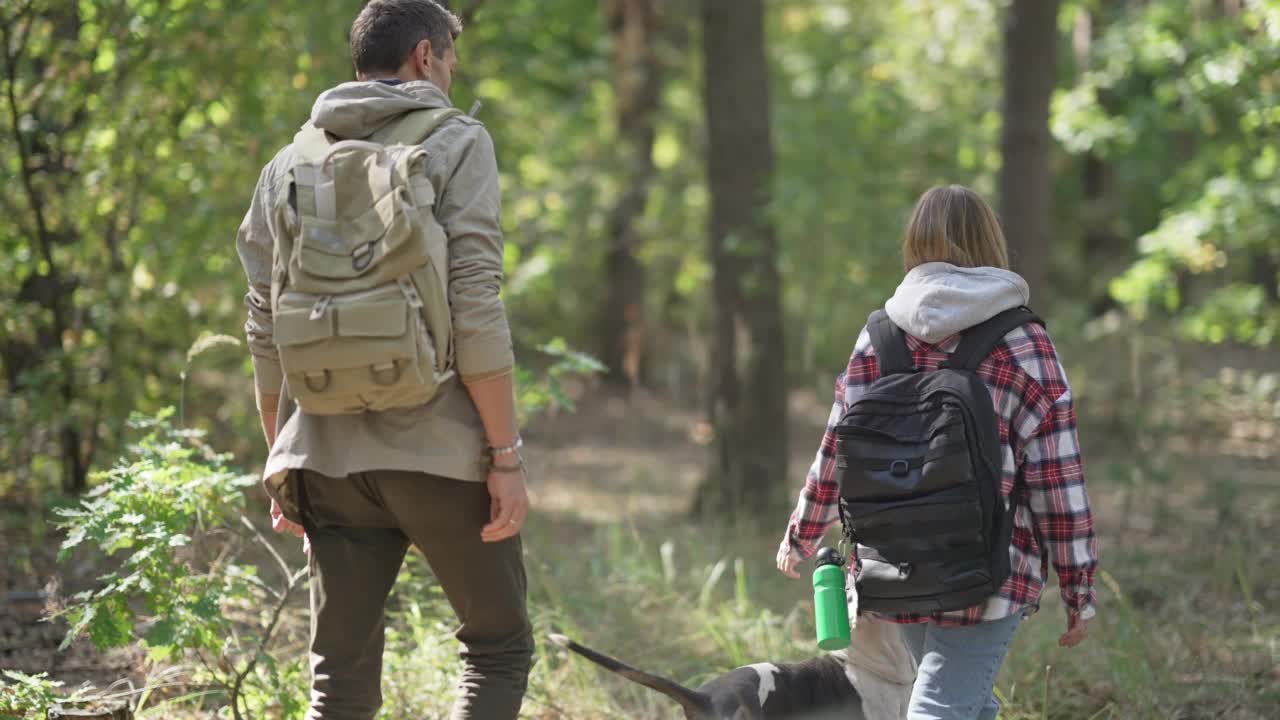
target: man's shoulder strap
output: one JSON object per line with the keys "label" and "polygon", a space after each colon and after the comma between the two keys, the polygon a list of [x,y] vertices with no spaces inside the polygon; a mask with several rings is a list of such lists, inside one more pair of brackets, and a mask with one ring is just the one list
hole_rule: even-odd
{"label": "man's shoulder strap", "polygon": [[914,372],[915,368],[910,350],[907,344],[904,332],[890,320],[886,312],[882,308],[872,313],[868,318],[867,327],[875,353],[881,378],[892,374]]}
{"label": "man's shoulder strap", "polygon": [[[464,112],[452,107],[407,112],[402,118],[388,124],[367,138],[369,142],[385,145],[397,144],[416,145],[423,142],[452,118],[464,116]],[[324,157],[335,142],[327,133],[309,121],[294,135],[293,150],[298,160],[315,162]]]}
{"label": "man's shoulder strap", "polygon": [[333,143],[330,139],[327,132],[317,127],[309,121],[294,135],[292,147],[295,158],[295,165],[298,161],[305,162],[318,162],[329,150]]}
{"label": "man's shoulder strap", "polygon": [[1017,328],[1030,323],[1045,325],[1044,321],[1028,308],[1024,306],[1004,311],[984,322],[965,331],[956,350],[946,362],[948,367],[973,371],[979,366],[1008,333]]}
{"label": "man's shoulder strap", "polygon": [[396,144],[411,145],[421,144],[448,121],[465,114],[457,108],[449,107],[414,111],[380,129],[368,138],[373,142],[388,145]]}

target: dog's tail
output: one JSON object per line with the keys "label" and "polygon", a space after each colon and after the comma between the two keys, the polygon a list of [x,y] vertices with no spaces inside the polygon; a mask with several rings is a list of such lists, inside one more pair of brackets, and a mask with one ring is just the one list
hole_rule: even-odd
{"label": "dog's tail", "polygon": [[670,679],[639,670],[616,659],[597,652],[578,643],[563,635],[551,633],[550,640],[557,645],[572,651],[601,666],[632,681],[668,696],[680,704],[685,710],[687,715],[694,718],[704,716],[712,711],[711,698],[705,694],[686,687]]}

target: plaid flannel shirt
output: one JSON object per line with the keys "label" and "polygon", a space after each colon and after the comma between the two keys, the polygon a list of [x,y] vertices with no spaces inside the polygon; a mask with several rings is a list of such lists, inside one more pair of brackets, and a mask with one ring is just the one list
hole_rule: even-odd
{"label": "plaid flannel shirt", "polygon": [[[1075,414],[1070,388],[1054,347],[1043,326],[1032,324],[1011,331],[976,371],[990,391],[998,419],[1003,456],[1002,494],[1008,499],[1017,481],[1026,485],[1016,509],[1011,549],[1011,574],[998,593],[977,606],[963,610],[923,615],[905,614],[886,617],[902,624],[931,620],[943,625],[970,625],[1037,609],[1051,560],[1057,572],[1063,601],[1069,613],[1091,612],[1095,597],[1093,581],[1097,560],[1097,543],[1083,474]],[[880,375],[868,331],[862,330],[847,369],[836,381],[835,398],[827,429],[784,537],[779,553],[794,552],[807,559],[816,551],[818,542],[838,519],[839,486],[834,474],[836,441],[834,428],[848,408]],[[905,336],[916,366],[932,371],[959,345],[959,334],[932,345],[909,335]]]}

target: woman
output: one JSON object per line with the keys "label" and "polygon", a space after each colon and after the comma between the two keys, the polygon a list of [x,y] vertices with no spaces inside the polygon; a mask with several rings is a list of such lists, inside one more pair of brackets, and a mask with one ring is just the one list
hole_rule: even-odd
{"label": "woman", "polygon": [[[991,690],[1019,621],[1037,609],[1049,561],[1058,572],[1068,627],[1058,643],[1068,648],[1083,640],[1095,614],[1093,580],[1098,552],[1083,474],[1070,388],[1052,342],[1041,325],[1028,324],[1009,332],[977,369],[991,394],[1004,447],[1001,490],[1005,500],[1017,496],[1010,556],[1012,572],[999,591],[978,605],[958,611],[885,617],[902,625],[904,637],[919,667],[907,716],[912,720],[995,719],[999,706]],[[1024,279],[1009,270],[1006,242],[992,209],[974,191],[955,185],[930,189],[918,202],[906,231],[903,246],[907,276],[884,307],[891,321],[905,332],[915,366],[932,371],[955,350],[961,332],[1007,310],[1028,304],[1030,292]],[[868,330],[861,331],[846,372],[836,380],[835,401],[825,435],[778,552],[777,568],[795,578],[799,561],[812,555],[824,534],[838,519],[834,424],[880,374]],[[1012,493],[1021,484],[1026,492]]]}

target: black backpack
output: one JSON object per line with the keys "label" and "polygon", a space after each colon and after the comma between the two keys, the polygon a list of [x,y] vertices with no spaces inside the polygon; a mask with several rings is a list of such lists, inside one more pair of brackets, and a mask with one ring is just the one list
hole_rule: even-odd
{"label": "black backpack", "polygon": [[836,472],[840,488],[840,514],[846,539],[856,547],[855,583],[859,609],[888,613],[926,613],[970,608],[996,593],[1010,574],[1009,550],[1013,526],[1013,509],[1006,507],[1000,491],[1003,461],[996,415],[989,390],[975,371],[1009,331],[1028,323],[1044,323],[1027,307],[1008,310],[964,332],[957,350],[933,373],[914,368],[904,333],[880,310],[869,316],[868,327],[881,375],[846,411],[837,426]]}

